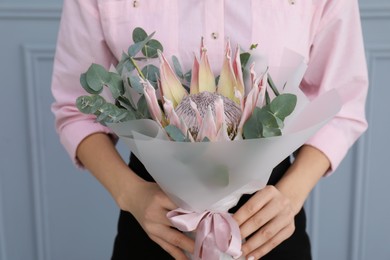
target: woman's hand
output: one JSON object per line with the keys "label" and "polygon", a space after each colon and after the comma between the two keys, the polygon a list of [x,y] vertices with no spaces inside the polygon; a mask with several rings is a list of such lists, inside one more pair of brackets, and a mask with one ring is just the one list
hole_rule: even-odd
{"label": "woman's hand", "polygon": [[179,231],[173,228],[172,225],[166,216],[168,212],[177,208],[177,207],[165,194],[156,183],[144,182],[136,188],[137,196],[137,201],[133,203],[129,199],[126,203],[126,199],[120,202],[120,207],[124,210],[131,212],[151,239],[158,244],[173,257],[176,259],[187,259],[187,258],[182,250],[192,253],[194,249],[194,241]]}
{"label": "woman's hand", "polygon": [[245,238],[252,234],[254,235],[244,243],[242,249],[245,256],[253,256],[255,260],[265,255],[282,242],[291,236],[295,230],[294,221],[295,215],[299,212],[311,190],[321,178],[330,168],[330,161],[321,151],[316,148],[309,145],[303,145],[296,156],[294,162],[275,186],[267,186],[252,196],[250,200],[241,207],[233,216],[239,224],[241,232],[241,236]]}
{"label": "woman's hand", "polygon": [[233,216],[238,223],[239,224],[242,238],[246,238],[250,235],[253,235],[243,244],[242,249],[243,255],[257,259],[264,256],[274,248],[292,235],[295,229],[294,220],[295,214],[290,200],[285,196],[274,186],[267,186],[255,194],[254,194],[249,201],[244,204]]}
{"label": "woman's hand", "polygon": [[85,138],[80,144],[77,150],[77,157],[82,163],[102,184],[110,193],[115,200],[119,207],[123,210],[131,212],[151,239],[159,245],[176,259],[188,259],[181,249],[192,253],[194,248],[194,242],[182,233],[173,228],[166,216],[167,212],[177,208],[175,204],[169,199],[156,183],[147,182],[141,178],[130,169],[128,167],[116,149],[111,139],[105,133],[96,133]]}

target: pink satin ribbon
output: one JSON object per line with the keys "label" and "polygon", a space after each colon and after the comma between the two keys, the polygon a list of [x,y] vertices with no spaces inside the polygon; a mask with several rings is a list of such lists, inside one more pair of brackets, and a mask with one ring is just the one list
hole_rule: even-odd
{"label": "pink satin ribbon", "polygon": [[225,212],[217,212],[205,211],[201,213],[193,212],[178,208],[178,209],[168,212],[167,216],[175,227],[184,232],[189,232],[196,231],[194,256],[196,260],[216,260],[220,259],[221,252],[231,255],[235,259],[241,256],[241,237],[239,227],[237,223],[229,213]]}

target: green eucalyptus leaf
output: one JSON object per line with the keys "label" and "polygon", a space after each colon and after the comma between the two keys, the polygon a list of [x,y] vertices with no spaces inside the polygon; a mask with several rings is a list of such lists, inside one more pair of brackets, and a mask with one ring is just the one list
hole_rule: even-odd
{"label": "green eucalyptus leaf", "polygon": [[130,101],[127,97],[123,96],[119,96],[121,97],[118,97],[117,102],[119,102],[119,105],[125,109],[131,112],[135,112],[136,110],[136,108],[132,99]]}
{"label": "green eucalyptus leaf", "polygon": [[[115,123],[124,121],[131,120],[131,115],[127,110],[119,108],[115,106],[112,106],[111,114],[107,117],[106,123]],[[133,119],[135,119],[134,117]]]}
{"label": "green eucalyptus leaf", "polygon": [[124,84],[125,90],[124,94],[120,97],[117,99],[121,99],[121,97],[125,100],[126,104],[130,105],[132,107],[128,110],[136,111],[136,105],[133,99],[133,89],[130,85],[129,80],[127,77],[124,81]]}
{"label": "green eucalyptus leaf", "polygon": [[242,69],[243,68],[245,68],[250,58],[250,53],[248,52],[244,52],[240,54],[240,60]]}
{"label": "green eucalyptus leaf", "polygon": [[84,89],[85,89],[89,88],[88,84],[86,80],[86,73],[84,73],[80,75],[80,83]]}
{"label": "green eucalyptus leaf", "polygon": [[149,82],[156,88],[157,81],[159,76],[159,70],[155,65],[151,64],[150,64],[146,66],[141,70],[142,73]]}
{"label": "green eucalyptus leaf", "polygon": [[265,128],[279,128],[279,126],[276,118],[274,114],[272,113],[267,109],[260,109],[259,113],[257,115],[257,120],[262,123],[264,129]]}
{"label": "green eucalyptus leaf", "polygon": [[97,94],[101,93],[102,89],[100,91],[96,91],[91,88],[88,84],[86,78],[86,73],[84,73],[80,75],[80,82],[81,86],[85,89],[84,90],[90,94]]}
{"label": "green eucalyptus leaf", "polygon": [[220,80],[220,75],[218,75],[215,79],[215,85],[218,86],[219,78]]}
{"label": "green eucalyptus leaf", "polygon": [[90,96],[81,96],[77,98],[76,102],[76,106],[80,112],[87,114],[96,114],[102,105],[104,105],[106,102],[103,97],[102,97],[98,95],[94,95]]}
{"label": "green eucalyptus leaf", "polygon": [[190,93],[190,86],[186,85],[187,84],[182,84],[182,85],[185,89],[187,92],[188,93]]}
{"label": "green eucalyptus leaf", "polygon": [[130,59],[130,57],[125,53],[122,54],[122,58],[121,60],[116,67],[116,69],[121,76],[123,74],[123,70],[124,68],[129,72],[133,71],[136,68]]}
{"label": "green eucalyptus leaf", "polygon": [[123,121],[128,120],[130,120],[132,116],[131,115],[127,110],[120,108],[115,105],[111,103],[106,103],[100,107],[99,111],[100,113],[96,119],[96,121],[97,121],[105,125],[108,123],[114,123]]}
{"label": "green eucalyptus leaf", "polygon": [[270,106],[270,110],[276,117],[281,119],[282,121],[288,116],[292,113],[295,108],[297,102],[297,98],[295,94],[283,93],[285,94],[281,94],[273,99],[269,106]]}
{"label": "green eucalyptus leaf", "polygon": [[96,121],[101,123],[105,125],[106,120],[107,121],[110,121],[108,117],[109,117],[110,113],[112,113],[112,104],[108,103],[104,103],[99,109],[99,113],[96,119]]}
{"label": "green eucalyptus leaf", "polygon": [[263,131],[263,137],[265,138],[269,137],[280,136],[282,134],[280,129],[278,128],[264,128]]}
{"label": "green eucalyptus leaf", "polygon": [[[146,45],[152,38],[155,33],[154,32],[151,34],[143,40],[139,42],[137,42],[131,45],[130,46],[128,49],[128,53],[130,57],[133,57],[137,55],[140,51],[144,49]],[[148,56],[144,54],[146,57],[150,57]]]}
{"label": "green eucalyptus leaf", "polygon": [[281,132],[279,128],[279,124],[277,119],[274,114],[270,112],[267,108],[263,108],[265,109],[261,109],[257,115],[257,119],[262,125],[262,129],[263,129],[262,133],[262,137],[269,137],[281,135]]}
{"label": "green eucalyptus leaf", "polygon": [[174,68],[174,70],[176,74],[178,77],[183,79],[184,77],[182,68],[180,63],[178,59],[174,54],[172,57],[172,61]]}
{"label": "green eucalyptus leaf", "polygon": [[158,57],[158,51],[159,49],[162,53],[163,52],[163,48],[162,44],[158,41],[154,39],[150,39],[142,49],[142,54],[149,58],[154,58]]}
{"label": "green eucalyptus leaf", "polygon": [[191,82],[192,75],[192,71],[191,70],[187,72],[184,74],[184,77],[185,81],[189,83],[190,82]]}
{"label": "green eucalyptus leaf", "polygon": [[275,136],[282,134],[279,128],[279,123],[277,118],[270,112],[268,107],[260,108],[256,107],[251,115],[244,125],[243,130],[243,134],[245,139],[250,139]]}
{"label": "green eucalyptus leaf", "polygon": [[204,137],[202,141],[203,142],[210,142],[210,139],[208,137]]}
{"label": "green eucalyptus leaf", "polygon": [[173,125],[169,125],[165,127],[165,130],[167,133],[172,139],[172,140],[180,142],[185,142],[187,141],[187,137],[182,133],[180,129]]}
{"label": "green eucalyptus leaf", "polygon": [[283,129],[284,127],[284,121],[281,119],[277,117],[275,117],[277,122],[278,126],[279,129]]}
{"label": "green eucalyptus leaf", "polygon": [[102,66],[98,64],[92,64],[86,73],[86,81],[89,87],[94,91],[98,93],[100,93],[105,85],[109,82],[111,77],[109,72]]}
{"label": "green eucalyptus leaf", "polygon": [[268,73],[267,77],[267,81],[268,83],[275,95],[276,96],[280,95],[280,94],[275,84],[272,79],[271,75]]}
{"label": "green eucalyptus leaf", "polygon": [[268,91],[268,87],[265,92],[265,95],[266,105],[268,105],[272,102],[271,101]]}
{"label": "green eucalyptus leaf", "polygon": [[145,40],[148,36],[144,29],[143,29],[139,27],[138,27],[134,29],[132,33],[132,38],[135,43],[140,42]]}
{"label": "green eucalyptus leaf", "polygon": [[111,78],[107,85],[109,88],[114,99],[116,99],[124,93],[124,88],[123,81],[121,77],[121,76],[116,73],[110,72]]}
{"label": "green eucalyptus leaf", "polygon": [[262,138],[263,126],[261,123],[258,119],[258,114],[260,113],[261,109],[257,107],[256,106],[252,114],[245,123],[243,129],[243,134],[245,139],[251,139]]}
{"label": "green eucalyptus leaf", "polygon": [[140,42],[138,42],[131,45],[130,46],[128,49],[128,52],[129,56],[133,57],[137,55],[142,49],[146,44],[146,42],[142,41]]}
{"label": "green eucalyptus leaf", "polygon": [[137,111],[141,117],[142,118],[151,118],[148,107],[146,99],[144,95],[142,95],[138,101],[137,104]]}
{"label": "green eucalyptus leaf", "polygon": [[137,93],[142,94],[144,93],[143,86],[140,80],[139,76],[130,75],[127,79],[128,79],[128,82],[130,85]]}
{"label": "green eucalyptus leaf", "polygon": [[[127,112],[123,112],[125,113],[125,117],[124,117],[121,119],[120,120],[120,122],[123,122],[137,119],[135,115],[135,113],[129,111],[125,111]],[[121,117],[117,117],[119,118]]]}

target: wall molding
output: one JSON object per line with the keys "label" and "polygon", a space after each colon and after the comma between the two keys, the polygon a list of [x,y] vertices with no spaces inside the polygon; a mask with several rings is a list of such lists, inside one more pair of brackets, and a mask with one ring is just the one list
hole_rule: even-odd
{"label": "wall molding", "polygon": [[[368,130],[359,140],[356,145],[356,149],[354,155],[355,167],[354,171],[356,174],[353,196],[354,200],[353,205],[353,209],[351,217],[352,221],[352,230],[350,234],[350,259],[364,260],[366,255],[365,239],[367,224],[367,214],[366,210],[368,203],[369,179],[369,164],[371,156],[370,149],[371,139],[372,141],[371,132]],[[366,46],[367,54],[366,53],[370,79],[370,85],[375,85],[375,64],[378,59],[386,59],[390,60],[390,45],[373,45],[369,46]],[[368,122],[372,117],[372,104],[374,104],[373,95],[375,88],[370,88],[367,100],[367,107],[366,112]]]}
{"label": "wall molding", "polygon": [[28,4],[0,4],[0,19],[17,20],[28,20],[32,19],[32,20],[36,19],[43,20],[59,20],[61,16],[62,5],[56,4],[40,4],[36,5]]}
{"label": "wall molding", "polygon": [[[0,230],[2,230],[2,232],[0,232],[0,260],[4,260],[8,259],[7,256],[6,248],[5,231],[5,222],[3,218],[4,214],[3,202],[3,198],[2,189],[0,189]],[[0,185],[1,187],[1,182]],[[2,183],[4,183],[3,181]]]}
{"label": "wall molding", "polygon": [[39,109],[40,99],[38,86],[40,85],[38,73],[39,63],[43,61],[52,61],[54,58],[55,46],[49,45],[23,45],[22,49],[24,54],[26,87],[27,97],[27,113],[29,121],[28,137],[30,149],[30,159],[32,175],[32,182],[34,213],[35,220],[36,244],[37,259],[44,260],[50,260],[50,243],[48,221],[48,204],[46,200],[47,196],[46,186],[45,157],[45,151],[41,145],[44,138],[41,128],[44,119],[40,117]]}
{"label": "wall molding", "polygon": [[320,220],[320,187],[321,183],[318,183],[314,189],[312,191],[308,199],[305,204],[305,207],[306,213],[308,217],[307,228],[308,234],[310,238],[312,257],[314,259],[319,259],[319,225],[321,221]]}
{"label": "wall molding", "polygon": [[353,203],[351,217],[352,220],[350,236],[350,251],[349,259],[362,260],[365,250],[364,245],[364,241],[366,225],[365,209],[367,204],[367,177],[365,173],[367,173],[367,167],[368,155],[366,151],[369,147],[369,136],[365,135],[360,138],[355,147],[353,163],[354,167],[353,171],[355,172],[355,179],[353,191]]}
{"label": "wall molding", "polygon": [[373,3],[367,4],[362,4],[364,3],[360,4],[360,8],[361,18],[364,19],[390,19],[390,5],[388,4],[371,4]]}
{"label": "wall molding", "polygon": [[[59,20],[61,16],[62,4],[15,4],[4,3],[0,5],[0,19],[10,19],[14,20],[23,19],[50,19]],[[362,3],[360,6],[360,10],[362,19],[377,19],[386,18],[390,19],[390,4],[371,4]]]}

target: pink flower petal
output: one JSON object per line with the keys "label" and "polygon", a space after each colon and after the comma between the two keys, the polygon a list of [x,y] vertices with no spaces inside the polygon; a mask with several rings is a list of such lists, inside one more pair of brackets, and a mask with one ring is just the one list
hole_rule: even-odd
{"label": "pink flower petal", "polygon": [[[180,120],[175,111],[173,105],[171,101],[165,97],[164,98],[164,103],[163,105],[164,111],[169,121],[169,124],[173,125],[180,129],[181,125]],[[183,134],[187,133],[187,129],[181,129]]]}
{"label": "pink flower petal", "polygon": [[223,122],[222,126],[218,129],[217,138],[216,136],[216,141],[229,141],[231,140],[228,134],[228,131],[226,122]]}
{"label": "pink flower petal", "polygon": [[225,121],[224,104],[223,99],[219,96],[216,100],[214,104],[215,108],[215,120],[217,129],[220,129]]}
{"label": "pink flower petal", "polygon": [[259,92],[259,88],[257,87],[252,87],[252,88],[249,93],[245,100],[244,108],[243,112],[241,116],[240,122],[238,128],[240,131],[247,120],[251,115],[252,114],[255,107],[256,107],[257,99]]}
{"label": "pink flower petal", "polygon": [[[169,124],[173,125],[179,129],[180,129],[183,134],[183,135],[187,136],[188,132],[188,128],[184,121],[180,118],[178,116],[173,107],[173,106],[172,102],[164,97],[164,99],[165,101],[163,106],[164,108],[165,113],[169,121]],[[193,138],[191,134],[190,133],[188,137],[190,138],[191,142],[194,142]]]}
{"label": "pink flower petal", "polygon": [[177,78],[170,65],[164,56],[161,51],[158,51],[160,62],[160,66],[161,88],[163,95],[172,101],[175,108],[179,103],[180,103],[184,96],[188,94],[184,87],[182,85],[178,78]]}
{"label": "pink flower petal", "polygon": [[196,119],[198,122],[199,127],[202,123],[202,118],[195,102],[191,99],[190,98],[190,103],[191,107],[194,111],[196,115]]}
{"label": "pink flower petal", "polygon": [[234,89],[237,85],[236,79],[234,73],[231,58],[231,53],[230,42],[228,41],[226,46],[225,57],[222,68],[220,76],[218,83],[217,92],[218,93],[238,103],[240,101],[235,98]]}
{"label": "pink flower petal", "polygon": [[245,110],[244,109],[244,97],[242,93],[238,90],[237,89],[236,87],[234,90],[234,94],[237,100],[238,99],[240,102],[241,111]]}
{"label": "pink flower petal", "polygon": [[233,62],[233,69],[235,76],[237,84],[237,88],[244,96],[245,90],[243,75],[241,67],[240,53],[240,49],[238,45],[237,45],[235,54],[235,58]]}
{"label": "pink flower petal", "polygon": [[197,59],[194,54],[194,60],[191,73],[190,93],[191,94],[195,94],[199,93],[199,63]]}
{"label": "pink flower petal", "polygon": [[[207,55],[207,49],[203,47],[202,48],[201,53],[201,57],[199,67],[199,76],[198,80],[199,86],[199,92],[207,91],[213,93],[215,92],[216,88],[215,82],[215,78],[210,66]],[[202,41],[202,47],[203,45],[203,39]]]}
{"label": "pink flower petal", "polygon": [[149,111],[151,115],[154,120],[160,123],[162,122],[162,112],[158,103],[157,97],[156,96],[156,92],[154,88],[150,83],[149,81],[141,79],[141,82],[144,88],[144,94],[148,107]]}
{"label": "pink flower petal", "polygon": [[262,79],[258,85],[258,86],[260,90],[259,92],[257,101],[256,106],[261,108],[262,107],[263,107],[265,103],[266,85],[267,79],[267,75],[265,72]]}
{"label": "pink flower petal", "polygon": [[201,141],[205,138],[207,137],[210,141],[215,141],[217,133],[216,125],[215,122],[214,117],[211,108],[212,107],[208,107],[208,110],[203,119],[199,129],[197,137],[197,141]]}
{"label": "pink flower petal", "polygon": [[255,69],[254,71],[255,63],[253,62],[250,66],[251,83],[252,87],[255,85],[255,81],[257,76],[256,73]]}

